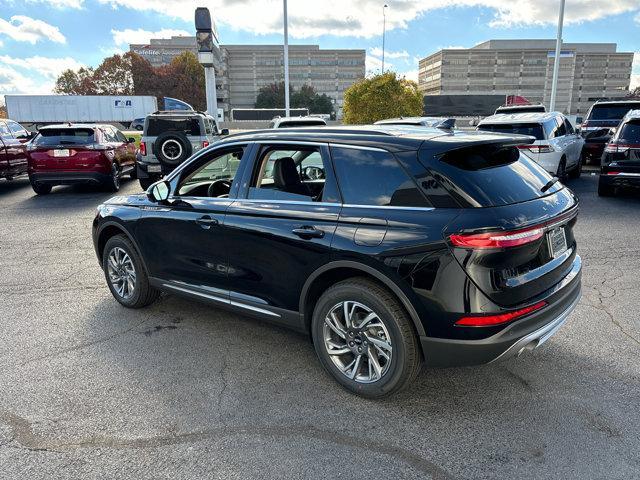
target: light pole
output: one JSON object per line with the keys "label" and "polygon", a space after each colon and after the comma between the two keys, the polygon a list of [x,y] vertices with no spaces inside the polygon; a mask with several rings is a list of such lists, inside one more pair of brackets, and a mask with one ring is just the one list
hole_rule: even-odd
{"label": "light pole", "polygon": [[565,0],[560,0],[560,9],[558,22],[557,35],[554,63],[550,104],[550,111],[555,111],[556,98],[557,94],[557,87],[559,72],[562,41],[563,22],[565,5]]}
{"label": "light pole", "polygon": [[386,8],[388,8],[388,4],[384,4],[383,9],[383,25],[382,46],[382,68],[381,73],[384,74],[385,54],[385,44],[386,22]]}
{"label": "light pole", "polygon": [[218,119],[217,96],[214,63],[214,43],[218,42],[215,32],[215,24],[212,23],[211,16],[208,8],[200,7],[195,10],[195,18],[196,36],[198,51],[198,60],[203,65],[205,72],[205,82],[207,109],[208,114],[215,118],[216,126],[218,126]]}
{"label": "light pole", "polygon": [[283,0],[284,34],[284,73],[285,95],[285,113],[286,117],[290,117],[289,78],[288,50],[288,25],[287,4],[287,0]]}

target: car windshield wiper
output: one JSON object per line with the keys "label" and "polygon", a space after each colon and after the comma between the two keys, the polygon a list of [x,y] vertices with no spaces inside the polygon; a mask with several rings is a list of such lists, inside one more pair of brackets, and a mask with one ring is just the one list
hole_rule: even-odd
{"label": "car windshield wiper", "polygon": [[555,183],[559,181],[559,178],[555,176],[541,188],[541,192],[543,192],[543,193],[550,189]]}

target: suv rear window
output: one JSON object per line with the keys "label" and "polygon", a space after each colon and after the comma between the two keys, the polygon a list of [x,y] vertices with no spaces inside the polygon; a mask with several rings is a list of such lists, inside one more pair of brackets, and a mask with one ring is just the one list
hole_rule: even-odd
{"label": "suv rear window", "polygon": [[525,124],[520,123],[516,124],[483,124],[478,126],[478,130],[483,131],[487,131],[499,133],[506,133],[511,134],[532,136],[539,140],[544,140],[545,138],[542,125],[535,123]]}
{"label": "suv rear window", "polygon": [[157,136],[168,131],[176,131],[183,132],[187,135],[196,136],[201,136],[200,123],[198,118],[153,117],[149,117],[147,121],[147,129],[145,135],[148,136]]}
{"label": "suv rear window", "polygon": [[640,120],[634,120],[624,124],[621,129],[617,140],[619,143],[640,144]]}
{"label": "suv rear window", "polygon": [[50,145],[84,145],[94,143],[95,133],[93,129],[89,128],[50,128],[40,130],[38,134],[33,141],[35,145],[41,145],[45,146]]}
{"label": "suv rear window", "polygon": [[542,197],[554,193],[563,188],[561,183],[557,182],[545,192],[540,191],[552,178],[545,170],[514,147],[505,147],[498,145],[489,145],[481,146],[477,145],[448,152],[438,158],[433,158],[431,152],[425,150],[419,151],[419,159],[424,166],[431,166],[435,177],[442,185],[447,186],[452,195],[463,205],[475,207],[492,207],[518,203]]}
{"label": "suv rear window", "polygon": [[300,122],[296,121],[287,121],[279,123],[279,128],[299,127],[312,126],[324,126],[327,124],[323,121],[304,121]]}
{"label": "suv rear window", "polygon": [[541,105],[537,105],[539,106],[523,107],[514,108],[512,107],[500,107],[496,110],[495,114],[502,113],[525,113],[544,112],[546,111],[545,107]]}
{"label": "suv rear window", "polygon": [[631,110],[635,108],[639,108],[640,104],[637,103],[633,104],[616,104],[612,105],[604,104],[601,105],[595,104],[592,109],[588,119],[591,120],[620,120]]}

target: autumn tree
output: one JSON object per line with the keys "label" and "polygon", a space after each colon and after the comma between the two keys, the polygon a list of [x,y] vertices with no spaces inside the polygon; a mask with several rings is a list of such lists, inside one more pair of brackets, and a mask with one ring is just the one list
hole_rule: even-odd
{"label": "autumn tree", "polygon": [[418,116],[423,114],[423,96],[418,89],[417,83],[402,77],[398,77],[395,72],[386,72],[357,82],[346,90],[344,95],[343,118],[345,124],[370,124],[382,119],[403,116]]}
{"label": "autumn tree", "polygon": [[[319,95],[311,85],[303,85],[300,90],[290,89],[290,106],[293,108],[308,108],[310,113],[315,114],[331,114],[333,111],[333,104],[330,97],[325,94]],[[255,105],[255,108],[284,108],[285,104],[284,81],[263,86],[259,91]]]}
{"label": "autumn tree", "polygon": [[7,110],[5,105],[0,105],[0,118],[7,118]]}
{"label": "autumn tree", "polygon": [[195,109],[202,110],[206,110],[206,95],[204,67],[198,61],[197,57],[191,52],[186,51],[174,58],[168,67],[162,72],[161,81],[163,91],[163,96],[176,97],[192,105]]}
{"label": "autumn tree", "polygon": [[53,91],[58,94],[77,95],[93,95],[97,93],[95,84],[94,73],[94,69],[90,67],[88,68],[81,67],[79,70],[75,71],[71,69],[68,69],[62,72],[56,81]]}
{"label": "autumn tree", "polygon": [[134,89],[131,60],[129,54],[120,55],[116,54],[105,59],[95,71],[93,74],[93,82],[97,94],[104,95],[133,95]]}

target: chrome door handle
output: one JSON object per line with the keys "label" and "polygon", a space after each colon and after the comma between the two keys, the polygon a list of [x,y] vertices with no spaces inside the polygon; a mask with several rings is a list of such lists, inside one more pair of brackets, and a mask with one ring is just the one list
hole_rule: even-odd
{"label": "chrome door handle", "polygon": [[195,222],[203,228],[208,229],[212,226],[216,225],[219,223],[217,219],[212,218],[208,215],[204,215],[196,220]]}
{"label": "chrome door handle", "polygon": [[298,236],[303,239],[320,238],[324,238],[324,231],[317,229],[312,226],[303,226],[303,227],[292,229],[292,233]]}

